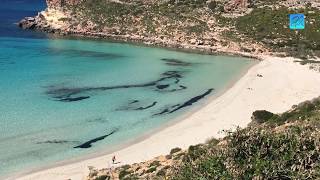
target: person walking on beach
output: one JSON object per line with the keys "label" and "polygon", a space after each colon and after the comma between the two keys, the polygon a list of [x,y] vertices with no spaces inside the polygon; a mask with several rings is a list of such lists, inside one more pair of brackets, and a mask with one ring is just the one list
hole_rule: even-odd
{"label": "person walking on beach", "polygon": [[112,159],[113,164],[115,164],[116,158],[117,157],[113,156]]}

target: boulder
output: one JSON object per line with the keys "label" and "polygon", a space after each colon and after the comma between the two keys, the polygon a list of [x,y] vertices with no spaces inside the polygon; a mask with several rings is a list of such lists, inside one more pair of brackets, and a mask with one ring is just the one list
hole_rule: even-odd
{"label": "boulder", "polygon": [[197,40],[195,39],[191,39],[190,42],[192,44],[196,44]]}
{"label": "boulder", "polygon": [[36,22],[35,18],[31,17],[27,17],[23,19],[18,23],[18,26],[24,29],[34,29],[36,26]]}
{"label": "boulder", "polygon": [[228,12],[241,11],[245,10],[249,7],[247,6],[251,6],[251,1],[247,0],[231,0],[225,5],[224,10],[224,11]]}

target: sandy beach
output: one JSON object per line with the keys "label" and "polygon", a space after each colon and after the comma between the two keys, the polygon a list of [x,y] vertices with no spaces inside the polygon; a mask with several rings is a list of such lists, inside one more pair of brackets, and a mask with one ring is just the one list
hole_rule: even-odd
{"label": "sandy beach", "polygon": [[[10,179],[37,180],[37,179],[56,180],[61,180],[70,179],[74,180],[83,179],[88,175],[88,166],[93,166],[96,168],[107,168],[111,161],[113,155],[117,156],[117,160],[122,162],[116,165],[130,164],[143,161],[148,160],[160,155],[168,154],[173,147],[180,147],[184,149],[191,145],[202,143],[212,137],[218,138],[224,136],[223,130],[235,129],[237,126],[246,127],[251,120],[250,118],[253,111],[263,109],[277,113],[283,112],[289,109],[295,104],[320,96],[320,73],[309,69],[308,65],[302,65],[295,63],[293,58],[279,58],[266,56],[261,58],[264,60],[250,68],[246,74],[222,95],[216,98],[199,110],[187,116],[182,120],[156,133],[141,141],[113,153],[106,155],[44,170],[25,175],[19,175]],[[258,74],[263,76],[257,76]]]}

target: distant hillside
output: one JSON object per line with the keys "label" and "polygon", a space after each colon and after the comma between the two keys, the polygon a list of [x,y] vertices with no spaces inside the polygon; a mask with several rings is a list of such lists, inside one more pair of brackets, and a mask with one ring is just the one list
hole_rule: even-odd
{"label": "distant hillside", "polygon": [[205,144],[201,144],[194,146],[190,146],[188,150],[182,150],[179,148],[172,149],[170,154],[165,156],[161,156],[146,162],[130,165],[126,165],[112,170],[108,169],[96,170],[92,168],[88,177],[89,180],[119,179],[169,179],[173,180],[202,179],[210,180],[215,179],[320,179],[320,97],[314,100],[306,102],[294,107],[289,111],[279,115],[264,111],[257,111],[253,113],[253,120],[251,125],[244,129],[239,129],[235,132],[226,132],[228,135],[224,138],[219,140],[213,139]]}
{"label": "distant hillside", "polygon": [[[267,54],[272,54],[280,56],[295,56],[304,59],[309,59],[315,56],[320,56],[320,23],[317,19],[320,15],[320,3],[309,0],[302,1],[296,0],[213,0],[110,0],[47,0],[49,10],[40,13],[35,19],[26,19],[19,23],[21,27],[41,30],[64,35],[77,35],[137,42],[161,46],[189,49],[195,49],[208,52],[221,52],[256,55]],[[294,31],[289,29],[289,13],[304,13],[306,17],[306,29],[301,31]]]}

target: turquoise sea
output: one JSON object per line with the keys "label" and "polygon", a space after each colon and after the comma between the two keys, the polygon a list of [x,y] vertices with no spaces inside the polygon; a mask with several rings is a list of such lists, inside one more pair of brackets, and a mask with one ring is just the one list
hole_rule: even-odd
{"label": "turquoise sea", "polygon": [[215,95],[223,90],[254,62],[245,58],[203,55],[171,51],[165,49],[144,47],[126,44],[87,40],[67,39],[53,39],[40,32],[24,31],[13,24],[25,16],[32,16],[45,7],[44,1],[38,0],[4,0],[0,8],[0,177],[13,173],[42,166],[107,150],[122,143],[134,140],[138,137],[171,121],[186,112],[203,105],[209,97]]}

